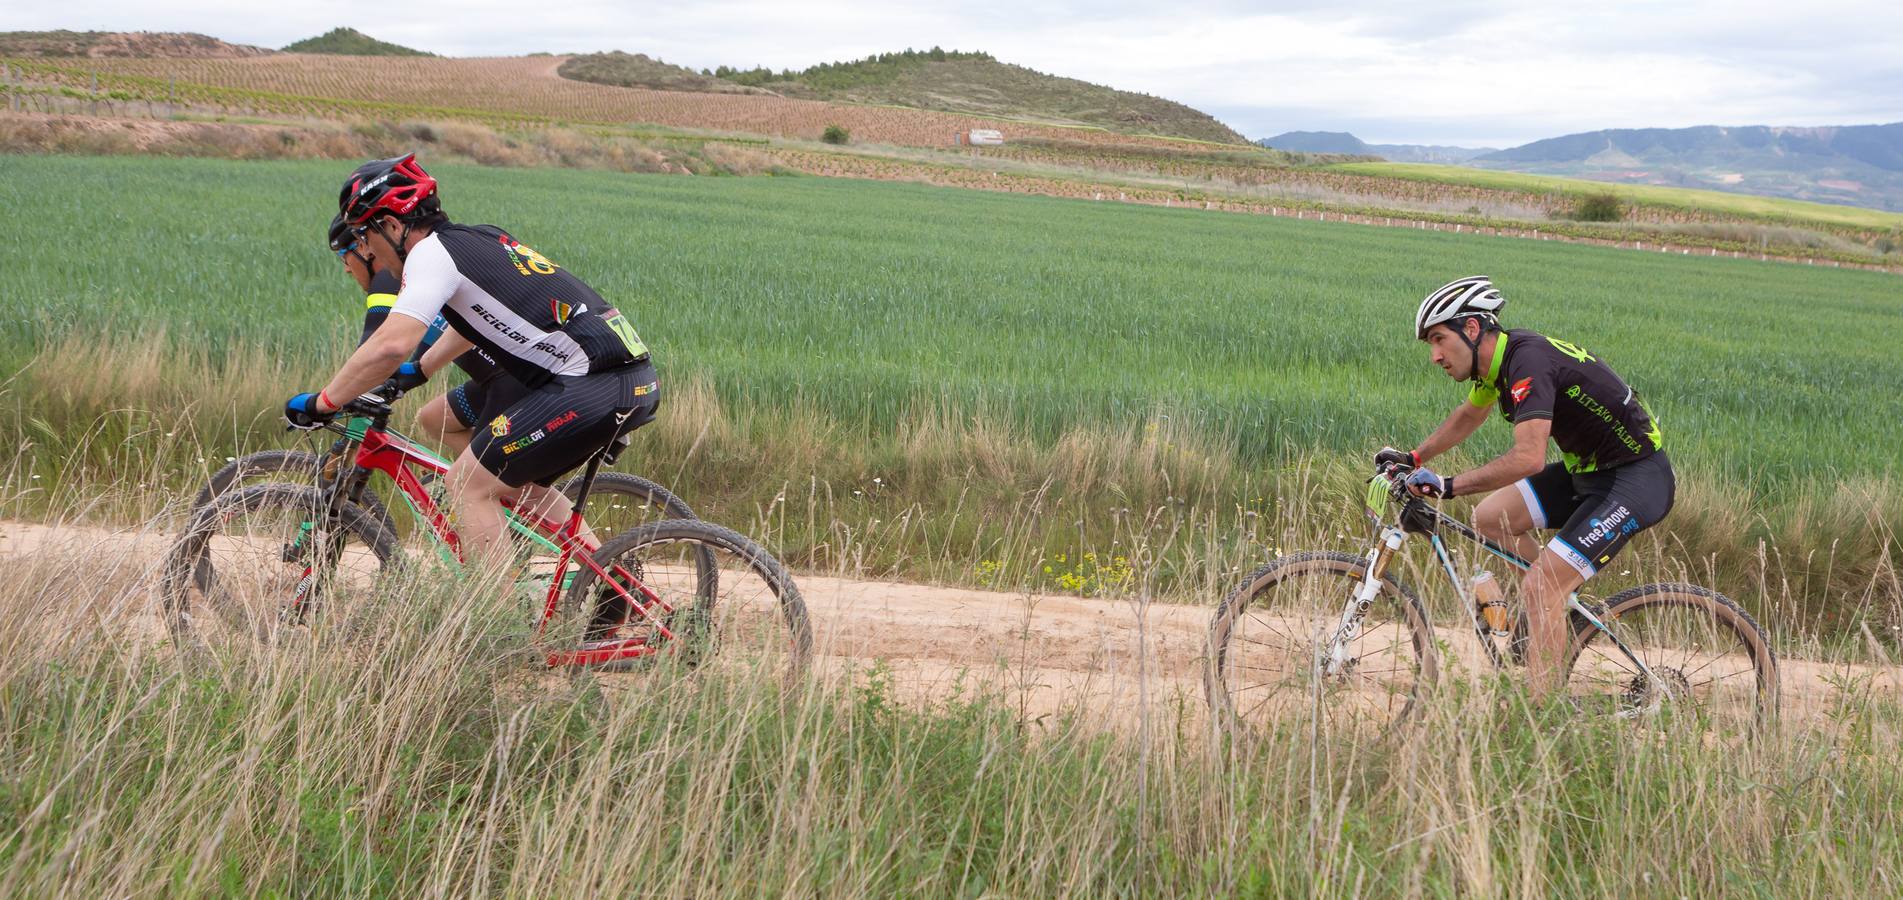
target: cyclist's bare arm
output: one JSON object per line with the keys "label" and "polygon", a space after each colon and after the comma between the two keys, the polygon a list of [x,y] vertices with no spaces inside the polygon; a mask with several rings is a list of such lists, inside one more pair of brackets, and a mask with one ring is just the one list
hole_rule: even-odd
{"label": "cyclist's bare arm", "polygon": [[359,346],[332,380],[325,387],[321,394],[334,404],[346,403],[375,388],[394,373],[400,364],[408,360],[427,333],[427,325],[410,317],[393,315],[386,318],[373,334]]}
{"label": "cyclist's bare arm", "polygon": [[419,365],[426,375],[433,376],[455,359],[475,346],[454,329],[444,330],[437,340],[419,361]]}
{"label": "cyclist's bare arm", "polygon": [[1449,415],[1444,422],[1415,449],[1418,461],[1423,464],[1459,444],[1476,431],[1486,420],[1494,406],[1476,406],[1469,402],[1462,402]]}
{"label": "cyclist's bare arm", "polygon": [[1547,418],[1531,418],[1514,424],[1514,446],[1497,458],[1471,471],[1454,475],[1458,495],[1465,496],[1488,492],[1505,487],[1539,472],[1545,465],[1546,446],[1550,436],[1552,421]]}

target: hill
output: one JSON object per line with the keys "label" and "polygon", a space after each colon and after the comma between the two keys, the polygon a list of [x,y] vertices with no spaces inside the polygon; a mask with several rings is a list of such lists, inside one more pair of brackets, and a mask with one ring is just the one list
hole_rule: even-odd
{"label": "hill", "polygon": [[1394,162],[1460,164],[1479,156],[1494,152],[1496,148],[1472,148],[1452,146],[1396,144],[1367,144],[1349,132],[1313,132],[1295,131],[1258,141],[1261,146],[1296,152],[1374,156]]}
{"label": "hill", "polygon": [[357,56],[435,56],[433,54],[377,39],[349,27],[340,27],[324,34],[295,42],[283,48],[284,52]]}
{"label": "hill", "polygon": [[1903,123],[1835,127],[1707,126],[1673,129],[1613,129],[1565,135],[1482,156],[1470,163],[1482,167],[1619,182],[1692,187],[1903,211]]}
{"label": "hill", "polygon": [[1275,149],[1305,153],[1352,155],[1374,155],[1368,145],[1352,134],[1344,132],[1308,131],[1292,131],[1259,141],[1259,145]]}
{"label": "hill", "polygon": [[1242,136],[1206,113],[1170,100],[1045,73],[999,61],[985,53],[933,50],[878,54],[859,60],[818,65],[799,71],[717,69],[714,74],[735,83],[765,88],[786,96],[867,104],[895,105],[975,115],[1056,123],[1091,125],[1115,131],[1181,137],[1224,143],[1247,144]]}
{"label": "hill", "polygon": [[237,58],[266,55],[274,52],[265,48],[230,43],[199,33],[72,31],[0,31],[0,56],[36,58]]}
{"label": "hill", "polygon": [[743,85],[649,57],[644,54],[630,54],[620,51],[573,56],[557,68],[558,75],[569,79],[606,85],[664,90],[717,93],[771,93],[765,89]]}

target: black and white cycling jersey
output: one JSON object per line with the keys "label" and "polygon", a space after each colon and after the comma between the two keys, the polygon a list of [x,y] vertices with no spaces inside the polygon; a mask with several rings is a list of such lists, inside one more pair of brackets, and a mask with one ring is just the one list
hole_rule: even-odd
{"label": "black and white cycling jersey", "polygon": [[402,289],[390,311],[428,324],[440,315],[463,336],[494,358],[500,367],[528,387],[535,388],[558,376],[577,376],[621,368],[647,358],[649,352],[625,317],[582,281],[496,227],[443,224],[412,248],[404,263]]}

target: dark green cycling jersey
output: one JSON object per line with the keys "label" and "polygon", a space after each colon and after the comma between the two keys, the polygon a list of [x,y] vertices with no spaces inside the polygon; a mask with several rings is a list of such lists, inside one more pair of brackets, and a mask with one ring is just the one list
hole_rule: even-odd
{"label": "dark green cycling jersey", "polygon": [[1512,330],[1498,338],[1487,373],[1470,391],[1469,402],[1479,408],[1498,402],[1504,418],[1513,423],[1540,418],[1552,419],[1551,437],[1562,452],[1567,471],[1581,473],[1610,469],[1650,456],[1663,448],[1663,437],[1654,417],[1630,387],[1602,361],[1578,346],[1528,330]]}

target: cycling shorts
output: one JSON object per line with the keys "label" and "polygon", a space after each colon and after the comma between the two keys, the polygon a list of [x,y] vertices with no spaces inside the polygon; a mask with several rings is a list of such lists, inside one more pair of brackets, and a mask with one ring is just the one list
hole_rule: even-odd
{"label": "cycling shorts", "polygon": [[[617,437],[651,421],[658,406],[659,393],[653,366],[644,362],[617,369],[578,376],[559,376],[536,389],[517,388],[521,394],[476,428],[469,449],[483,468],[513,488],[532,483],[546,485],[578,466]],[[489,405],[498,406],[495,395],[521,383],[511,379],[495,383]]]}
{"label": "cycling shorts", "polygon": [[1577,474],[1568,472],[1563,463],[1555,463],[1515,484],[1537,529],[1558,529],[1547,548],[1561,557],[1587,580],[1610,562],[1633,536],[1663,520],[1670,513],[1675,497],[1675,475],[1666,454],[1661,451],[1615,468]]}
{"label": "cycling shorts", "polygon": [[451,389],[446,396],[446,402],[452,414],[465,430],[473,429],[482,420],[481,415],[486,403],[486,385],[473,382],[464,382]]}

